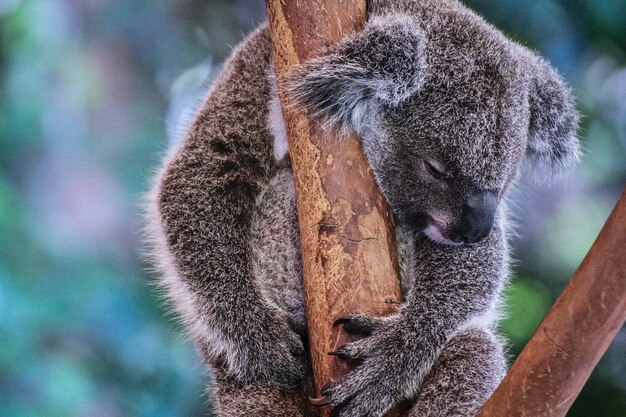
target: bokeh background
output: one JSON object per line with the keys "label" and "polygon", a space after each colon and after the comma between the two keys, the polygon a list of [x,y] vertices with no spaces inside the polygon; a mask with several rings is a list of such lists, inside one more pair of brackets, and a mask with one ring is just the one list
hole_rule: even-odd
{"label": "bokeh background", "polygon": [[[203,393],[204,375],[193,350],[151,284],[153,280],[142,257],[141,199],[165,149],[179,136],[180,127],[233,46],[264,19],[263,0],[143,0],[121,1],[85,0],[0,0],[0,416],[17,417],[199,416],[208,411]],[[580,135],[586,149],[583,161],[564,182],[557,185],[536,185],[523,180],[517,192],[518,236],[513,239],[516,261],[508,301],[509,317],[501,325],[511,342],[511,357],[520,351],[589,248],[626,182],[626,2],[622,0],[471,0],[469,4],[519,42],[541,51],[565,76],[574,88],[583,117]],[[626,417],[626,333],[622,330],[571,410],[570,416]]]}

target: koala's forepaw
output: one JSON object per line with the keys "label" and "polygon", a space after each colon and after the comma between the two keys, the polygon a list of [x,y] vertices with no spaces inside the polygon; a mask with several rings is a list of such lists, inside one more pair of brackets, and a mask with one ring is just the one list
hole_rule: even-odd
{"label": "koala's forepaw", "polygon": [[357,314],[339,319],[335,324],[343,324],[345,331],[351,334],[358,334],[366,337],[345,345],[331,354],[341,359],[360,363],[356,368],[340,380],[329,383],[321,391],[322,398],[312,400],[314,405],[333,405],[331,417],[381,417],[394,406],[402,401],[414,398],[433,358],[428,345],[421,342],[414,332],[410,331],[399,316],[380,318],[371,317],[363,314]]}

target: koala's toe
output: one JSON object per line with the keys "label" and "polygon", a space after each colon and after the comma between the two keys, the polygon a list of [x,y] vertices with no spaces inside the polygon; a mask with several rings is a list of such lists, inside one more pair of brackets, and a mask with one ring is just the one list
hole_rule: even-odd
{"label": "koala's toe", "polygon": [[363,339],[354,342],[348,343],[342,346],[334,352],[329,352],[329,354],[337,357],[343,360],[363,360],[370,356],[372,348],[371,344],[368,339]]}
{"label": "koala's toe", "polygon": [[365,314],[358,313],[344,316],[335,321],[333,325],[342,325],[345,332],[352,335],[356,335],[369,336],[378,328],[382,325],[384,319],[375,317],[372,317]]}

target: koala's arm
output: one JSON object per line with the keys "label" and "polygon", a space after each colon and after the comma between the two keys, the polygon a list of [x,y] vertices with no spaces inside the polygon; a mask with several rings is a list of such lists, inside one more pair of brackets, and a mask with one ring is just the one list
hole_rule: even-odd
{"label": "koala's arm", "polygon": [[492,312],[498,300],[508,273],[508,250],[504,233],[504,220],[500,216],[496,221],[491,234],[484,240],[476,244],[459,246],[440,245],[424,237],[417,238],[416,247],[415,281],[405,303],[400,310],[400,315],[406,317],[408,324],[413,323],[416,331],[431,330],[430,336],[436,346],[445,343],[459,328],[469,325],[483,316]]}
{"label": "koala's arm", "polygon": [[263,28],[250,36],[235,53],[214,85],[178,151],[170,160],[158,182],[154,199],[164,248],[160,249],[169,257],[173,274],[165,278],[165,284],[192,337],[199,346],[207,361],[224,367],[241,382],[264,382],[293,383],[300,379],[304,371],[301,357],[303,353],[302,342],[289,325],[289,321],[265,300],[254,278],[251,268],[250,229],[256,198],[273,174],[272,140],[267,128],[268,104],[271,92],[269,79],[271,50],[267,28]]}
{"label": "koala's arm", "polygon": [[343,359],[360,360],[362,364],[343,379],[329,384],[321,392],[336,407],[338,416],[355,416],[374,411],[374,415],[382,415],[393,405],[415,397],[439,354],[450,340],[474,324],[480,324],[479,318],[492,312],[497,301],[507,275],[507,250],[503,230],[502,220],[498,220],[490,236],[479,243],[463,246],[449,246],[439,245],[423,237],[416,238],[414,284],[397,314],[386,318],[375,318],[360,313],[340,320],[347,332],[369,336],[358,341],[342,346],[335,354]]}

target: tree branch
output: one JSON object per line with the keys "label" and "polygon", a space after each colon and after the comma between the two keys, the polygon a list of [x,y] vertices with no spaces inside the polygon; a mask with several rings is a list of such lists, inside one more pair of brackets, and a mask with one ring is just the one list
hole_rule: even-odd
{"label": "tree branch", "polygon": [[625,191],[589,252],[565,289],[520,355],[499,387],[479,413],[477,417],[560,417],[566,414],[594,368],[626,320],[626,195]]}

